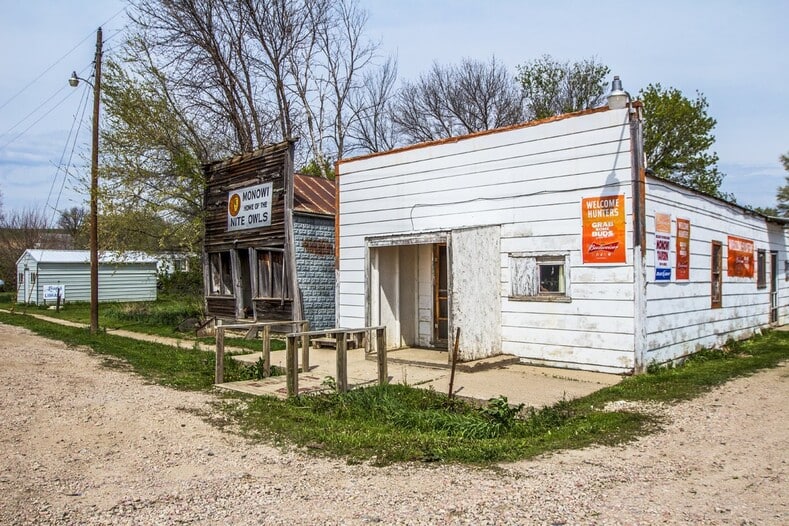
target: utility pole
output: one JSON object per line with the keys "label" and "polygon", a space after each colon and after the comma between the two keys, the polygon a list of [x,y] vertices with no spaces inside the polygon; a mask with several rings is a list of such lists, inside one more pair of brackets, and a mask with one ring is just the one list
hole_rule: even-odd
{"label": "utility pole", "polygon": [[90,279],[91,283],[90,308],[90,334],[97,334],[99,327],[98,292],[98,271],[99,267],[98,254],[98,230],[97,226],[98,210],[98,165],[99,143],[99,116],[100,100],[102,53],[102,30],[100,26],[97,31],[95,62],[94,91],[92,135],[91,179],[90,188]]}

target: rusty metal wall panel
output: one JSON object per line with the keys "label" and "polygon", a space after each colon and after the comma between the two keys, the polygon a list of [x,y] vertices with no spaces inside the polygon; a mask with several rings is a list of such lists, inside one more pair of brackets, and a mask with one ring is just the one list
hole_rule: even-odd
{"label": "rusty metal wall panel", "polygon": [[294,211],[299,212],[331,216],[335,215],[335,181],[327,179],[299,174],[294,174]]}

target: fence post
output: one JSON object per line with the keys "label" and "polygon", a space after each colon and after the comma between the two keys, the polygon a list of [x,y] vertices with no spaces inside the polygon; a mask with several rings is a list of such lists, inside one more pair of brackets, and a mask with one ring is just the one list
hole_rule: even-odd
{"label": "fence post", "polygon": [[336,341],[336,359],[337,391],[343,393],[348,391],[347,362],[347,340],[345,332],[335,333]]}
{"label": "fence post", "polygon": [[379,328],[375,330],[376,338],[377,363],[378,367],[378,377],[379,385],[388,385],[388,375],[387,352],[385,344],[385,328]]}
{"label": "fence post", "polygon": [[[301,349],[302,355],[301,359],[302,365],[302,369],[304,372],[308,372],[310,368],[309,353],[309,335],[306,334],[302,334],[301,339]],[[302,333],[306,333],[309,332],[310,325],[309,321],[303,321],[300,325],[300,329]]]}
{"label": "fence post", "polygon": [[221,384],[224,380],[224,329],[221,320],[217,320],[216,331],[215,362],[215,384]]}
{"label": "fence post", "polygon": [[286,364],[287,386],[287,391],[288,397],[297,396],[298,394],[298,356],[296,344],[296,336],[288,335],[286,342]]}
{"label": "fence post", "polygon": [[270,376],[271,372],[271,327],[268,325],[263,325],[263,332],[262,353],[264,373],[266,377]]}

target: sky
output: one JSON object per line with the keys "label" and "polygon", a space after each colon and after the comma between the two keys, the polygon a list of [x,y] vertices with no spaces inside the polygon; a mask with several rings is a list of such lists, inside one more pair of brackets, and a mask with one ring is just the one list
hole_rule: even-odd
{"label": "sky", "polygon": [[[359,0],[368,13],[367,35],[380,44],[380,55],[396,55],[401,79],[413,80],[436,62],[446,65],[468,58],[486,60],[494,56],[516,74],[516,66],[548,54],[559,60],[575,61],[593,57],[610,68],[632,95],[652,82],[678,89],[691,98],[701,91],[709,103],[708,113],[717,120],[713,150],[719,155],[718,167],[726,176],[721,190],[734,194],[741,205],[775,206],[775,194],[787,175],[778,158],[789,150],[789,1],[738,1],[714,0],[642,2],[610,0],[605,2],[506,0]],[[68,88],[67,80],[73,70],[88,78],[95,50],[96,28],[102,25],[107,53],[121,45],[125,2],[117,0],[24,1],[0,0],[0,72],[0,190],[5,211],[38,208],[55,215],[53,210],[85,205],[87,195],[78,181],[88,173],[90,145],[90,107],[82,114],[91,87]],[[69,161],[75,167],[68,178],[60,167]]]}

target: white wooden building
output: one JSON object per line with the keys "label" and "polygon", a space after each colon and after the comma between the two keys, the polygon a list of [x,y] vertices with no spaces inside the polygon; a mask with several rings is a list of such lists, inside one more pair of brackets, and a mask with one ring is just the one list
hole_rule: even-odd
{"label": "white wooden building", "polygon": [[[27,249],[17,261],[17,302],[35,304],[56,304],[58,289],[60,290],[61,300],[67,302],[90,301],[90,252],[86,250],[61,250]],[[107,253],[99,253],[98,294],[99,302],[154,301],[157,296],[157,259],[141,253]]]}
{"label": "white wooden building", "polygon": [[458,327],[461,361],[502,354],[514,354],[527,363],[621,373],[642,370],[651,363],[662,363],[786,322],[789,295],[786,223],[648,175],[643,162],[640,102],[624,109],[602,108],[341,161],[337,181],[337,324],[347,328],[386,324],[388,347],[451,348]]}

